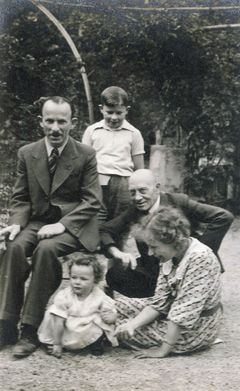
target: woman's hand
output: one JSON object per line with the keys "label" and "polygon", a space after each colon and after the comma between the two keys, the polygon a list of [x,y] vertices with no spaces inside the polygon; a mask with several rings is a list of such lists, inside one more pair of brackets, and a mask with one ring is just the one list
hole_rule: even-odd
{"label": "woman's hand", "polygon": [[115,331],[115,336],[121,340],[127,340],[133,337],[135,330],[135,329],[130,321],[128,322],[118,326]]}
{"label": "woman's hand", "polygon": [[153,347],[148,349],[144,349],[137,351],[134,355],[135,357],[140,359],[147,358],[163,358],[167,356],[169,354],[161,348],[163,347]]}
{"label": "woman's hand", "polygon": [[53,346],[52,350],[51,355],[55,356],[57,358],[61,358],[62,354],[62,346],[60,345],[53,345]]}

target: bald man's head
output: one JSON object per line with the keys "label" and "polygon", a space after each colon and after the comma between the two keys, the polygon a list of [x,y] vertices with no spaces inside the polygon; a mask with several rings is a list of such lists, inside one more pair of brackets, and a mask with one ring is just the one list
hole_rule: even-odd
{"label": "bald man's head", "polygon": [[132,174],[129,180],[129,189],[131,198],[135,205],[137,209],[144,211],[148,211],[154,204],[157,200],[160,190],[160,186],[155,177],[152,171],[148,169],[139,169]]}

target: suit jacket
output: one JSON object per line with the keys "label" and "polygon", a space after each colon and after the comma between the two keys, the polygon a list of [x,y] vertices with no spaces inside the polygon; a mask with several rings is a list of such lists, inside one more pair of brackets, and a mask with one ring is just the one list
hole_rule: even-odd
{"label": "suit jacket", "polygon": [[10,224],[19,224],[23,228],[27,225],[30,220],[40,220],[47,212],[51,206],[57,207],[59,212],[59,220],[72,235],[78,238],[82,245],[90,251],[94,251],[97,246],[99,237],[97,224],[96,215],[100,207],[101,199],[101,194],[96,167],[95,151],[91,148],[69,137],[68,142],[60,156],[51,187],[48,165],[48,158],[44,138],[38,141],[25,146],[19,149],[18,156],[17,179],[11,201]]}
{"label": "suit jacket", "polygon": [[[233,215],[229,212],[221,208],[214,206],[201,203],[190,199],[187,195],[179,193],[166,193],[160,192],[160,206],[171,206],[180,208],[189,220],[191,225],[191,235],[197,238],[212,249],[216,254],[223,238],[230,226],[233,220]],[[118,245],[121,240],[121,236],[129,231],[132,224],[136,223],[143,214],[134,207],[134,205],[130,205],[130,207],[123,213],[117,217],[103,224],[100,228],[100,235],[102,247],[106,249],[108,247],[112,245]],[[139,251],[142,256],[146,256],[146,247],[141,243],[137,243],[138,245]],[[199,230],[199,223],[204,223],[205,226],[202,233]]]}

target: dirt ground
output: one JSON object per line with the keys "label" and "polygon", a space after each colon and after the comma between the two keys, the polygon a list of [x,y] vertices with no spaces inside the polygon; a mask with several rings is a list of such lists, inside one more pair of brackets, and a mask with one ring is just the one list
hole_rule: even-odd
{"label": "dirt ground", "polygon": [[223,291],[224,319],[220,336],[223,342],[214,346],[209,350],[185,356],[172,356],[162,359],[135,359],[131,352],[118,348],[108,348],[104,355],[100,357],[96,357],[84,354],[78,354],[64,353],[63,358],[59,360],[47,355],[40,349],[31,356],[23,360],[13,360],[10,348],[0,352],[0,391],[37,391],[132,391],[136,390],[147,391],[236,391],[240,390],[240,297],[240,218],[237,218],[223,241],[220,252],[226,271],[223,276]]}

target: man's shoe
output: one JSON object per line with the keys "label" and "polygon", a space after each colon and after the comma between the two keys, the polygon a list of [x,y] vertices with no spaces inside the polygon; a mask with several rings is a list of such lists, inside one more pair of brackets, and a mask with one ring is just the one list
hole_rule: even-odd
{"label": "man's shoe", "polygon": [[2,320],[0,320],[0,350],[2,350],[5,346],[9,345],[13,345],[17,342],[18,338],[18,332],[16,324],[10,321]]}
{"label": "man's shoe", "polygon": [[40,344],[38,339],[36,330],[32,329],[31,331],[31,326],[27,326],[27,328],[23,329],[22,334],[20,339],[14,347],[13,350],[13,356],[16,358],[24,358],[30,355],[37,349]]}
{"label": "man's shoe", "polygon": [[13,350],[13,356],[16,358],[24,358],[30,355],[36,350],[39,345],[35,343],[30,342],[30,340],[24,339],[20,339],[14,347]]}

